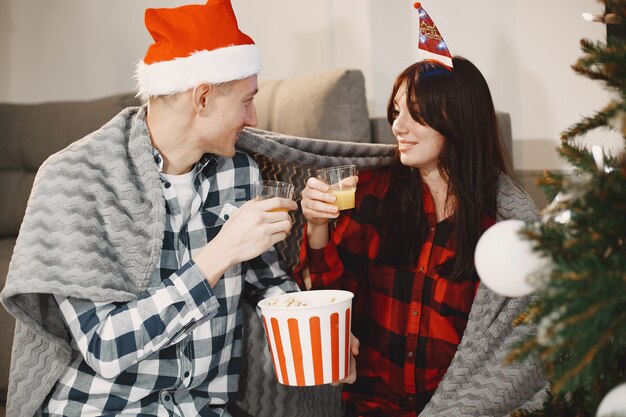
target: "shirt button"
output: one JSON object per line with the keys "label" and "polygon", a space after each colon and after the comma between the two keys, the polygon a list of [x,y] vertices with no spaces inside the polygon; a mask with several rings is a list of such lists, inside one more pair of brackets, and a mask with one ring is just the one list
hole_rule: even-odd
{"label": "shirt button", "polygon": [[432,226],[430,229],[431,232],[434,232],[435,230],[434,226],[433,228]]}
{"label": "shirt button", "polygon": [[228,220],[229,219],[229,215],[227,214],[224,215],[224,220]]}
{"label": "shirt button", "polygon": [[165,182],[164,185],[165,188],[168,189],[170,188],[171,184],[169,182]]}
{"label": "shirt button", "polygon": [[407,354],[407,355],[409,358],[413,357],[413,352],[411,351],[410,350]]}
{"label": "shirt button", "polygon": [[409,398],[408,396],[408,401],[412,402],[415,401],[415,397],[411,396]]}
{"label": "shirt button", "polygon": [[185,379],[186,378],[189,377],[190,374],[187,370],[184,374]]}
{"label": "shirt button", "polygon": [[412,312],[412,316],[414,316],[414,317],[418,315],[418,311],[417,310],[413,310]]}
{"label": "shirt button", "polygon": [[169,402],[171,399],[172,398],[168,395],[165,395],[164,397],[164,401]]}
{"label": "shirt button", "polygon": [[419,272],[424,273],[424,268],[423,267],[419,267]]}

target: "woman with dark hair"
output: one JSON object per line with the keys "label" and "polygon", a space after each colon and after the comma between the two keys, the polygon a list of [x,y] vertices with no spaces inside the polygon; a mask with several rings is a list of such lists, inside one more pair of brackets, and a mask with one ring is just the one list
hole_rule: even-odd
{"label": "woman with dark hair", "polygon": [[396,79],[388,106],[388,119],[398,143],[397,159],[394,165],[360,173],[355,208],[340,212],[327,184],[310,177],[302,194],[302,210],[307,222],[300,263],[294,274],[305,288],[339,288],[354,291],[352,332],[360,341],[356,384],[344,386],[343,397],[347,415],[372,416],[476,416],[503,415],[529,402],[545,385],[537,363],[530,361],[505,367],[501,362],[508,348],[530,330],[513,328],[511,315],[521,312],[528,299],[506,300],[481,285],[474,266],[474,252],[477,241],[486,228],[502,218],[501,205],[512,205],[514,217],[530,220],[537,216],[536,208],[527,195],[510,180],[508,160],[500,136],[490,90],[480,71],[468,60],[455,56],[452,69],[432,59],[410,65]]}

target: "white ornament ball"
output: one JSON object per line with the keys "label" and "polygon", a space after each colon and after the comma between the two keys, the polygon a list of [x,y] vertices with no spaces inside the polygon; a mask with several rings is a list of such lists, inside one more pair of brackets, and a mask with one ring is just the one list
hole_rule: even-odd
{"label": "white ornament ball", "polygon": [[520,297],[532,293],[536,288],[528,282],[528,276],[541,268],[547,268],[548,264],[539,254],[533,250],[533,242],[518,233],[526,226],[522,220],[507,220],[497,223],[485,231],[477,243],[475,251],[475,264],[477,272],[482,282],[495,292],[506,297]]}
{"label": "white ornament ball", "polygon": [[596,415],[598,417],[607,417],[626,416],[626,383],[622,383],[607,393],[600,403]]}

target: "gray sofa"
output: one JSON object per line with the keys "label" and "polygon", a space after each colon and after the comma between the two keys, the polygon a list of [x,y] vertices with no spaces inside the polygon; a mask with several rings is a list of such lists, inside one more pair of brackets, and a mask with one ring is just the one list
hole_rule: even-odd
{"label": "gray sofa", "polygon": [[[0,188],[0,290],[4,285],[9,263],[36,171],[42,162],[51,154],[98,128],[125,107],[141,104],[132,92],[89,101],[34,104],[18,104],[0,103],[0,145],[4,151],[0,154],[0,179],[4,186]],[[385,118],[370,119],[367,108],[363,75],[360,71],[340,69],[323,73],[282,80],[261,82],[256,100],[259,128],[297,136],[371,143],[393,143],[394,139]],[[244,371],[240,395],[232,410],[235,416],[323,416],[340,415],[339,390],[329,386],[309,388],[280,387],[273,379],[273,372],[262,329],[252,307],[245,305],[247,338],[256,342],[247,344],[248,368]],[[4,416],[14,322],[12,317],[0,305],[0,417]],[[511,135],[510,120],[507,114],[499,113],[498,118],[507,147],[511,150]],[[320,398],[326,399],[322,405]]]}

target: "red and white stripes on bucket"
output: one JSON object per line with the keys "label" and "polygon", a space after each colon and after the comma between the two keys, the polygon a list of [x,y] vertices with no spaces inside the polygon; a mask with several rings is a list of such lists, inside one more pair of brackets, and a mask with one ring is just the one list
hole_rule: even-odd
{"label": "red and white stripes on bucket", "polygon": [[297,293],[284,294],[264,300],[259,303],[277,378],[279,382],[286,385],[305,386],[325,384],[345,378],[349,374],[350,352],[350,333],[352,292],[337,290],[314,290]]}

